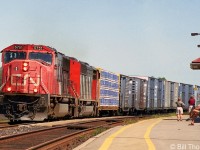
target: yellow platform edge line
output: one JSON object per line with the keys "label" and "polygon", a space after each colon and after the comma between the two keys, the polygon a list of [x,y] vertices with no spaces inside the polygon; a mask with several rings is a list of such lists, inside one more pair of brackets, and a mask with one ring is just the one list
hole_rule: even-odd
{"label": "yellow platform edge line", "polygon": [[154,145],[150,138],[150,136],[149,136],[153,127],[161,121],[161,119],[159,119],[159,120],[152,124],[148,127],[145,133],[144,138],[148,146],[148,150],[156,150]]}
{"label": "yellow platform edge line", "polygon": [[[125,130],[131,127],[133,124],[132,124],[125,126],[120,129],[116,132],[112,134],[107,138],[106,138],[104,142],[98,150],[107,150],[110,146],[111,145],[114,138]],[[145,122],[143,121],[139,121],[141,122],[137,122],[140,123]]]}

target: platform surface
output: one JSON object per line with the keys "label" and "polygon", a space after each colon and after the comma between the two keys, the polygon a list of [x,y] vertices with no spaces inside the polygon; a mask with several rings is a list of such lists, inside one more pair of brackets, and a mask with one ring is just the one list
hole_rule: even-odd
{"label": "platform surface", "polygon": [[155,150],[153,149],[160,150],[200,150],[200,118],[196,119],[194,126],[187,125],[191,122],[186,120],[188,116],[183,116],[183,121],[177,121],[175,116],[171,117],[150,119],[142,121],[129,125],[116,127],[102,133],[90,139],[73,150],[149,150]]}

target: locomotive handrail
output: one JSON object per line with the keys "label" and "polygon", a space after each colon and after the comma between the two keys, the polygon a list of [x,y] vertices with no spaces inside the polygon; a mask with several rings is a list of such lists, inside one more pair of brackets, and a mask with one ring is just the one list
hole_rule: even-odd
{"label": "locomotive handrail", "polygon": [[68,80],[69,86],[70,87],[71,87],[73,92],[77,99],[81,98],[80,97],[76,91],[74,87],[74,82],[70,80]]}
{"label": "locomotive handrail", "polygon": [[41,81],[41,85],[43,89],[44,89],[47,94],[49,94],[49,92],[45,85],[44,84],[42,80]]}
{"label": "locomotive handrail", "polygon": [[5,82],[1,85],[0,90],[1,91],[4,86],[5,86],[6,82]]}

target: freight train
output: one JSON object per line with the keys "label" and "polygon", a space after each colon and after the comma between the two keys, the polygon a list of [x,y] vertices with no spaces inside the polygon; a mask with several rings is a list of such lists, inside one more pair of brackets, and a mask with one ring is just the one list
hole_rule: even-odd
{"label": "freight train", "polygon": [[101,68],[94,67],[85,62],[80,61],[75,58],[67,56],[63,54],[55,49],[48,46],[28,44],[14,44],[2,50],[2,83],[0,89],[0,99],[1,113],[11,121],[24,120],[33,120],[40,121],[48,119],[89,116],[100,116],[105,114],[116,115],[120,113],[125,115],[140,112],[153,112],[171,110],[175,110],[175,102],[180,95],[186,105],[190,95],[195,95],[196,100],[199,100],[200,86],[180,83],[165,80],[152,77],[136,76],[131,76],[114,73]]}

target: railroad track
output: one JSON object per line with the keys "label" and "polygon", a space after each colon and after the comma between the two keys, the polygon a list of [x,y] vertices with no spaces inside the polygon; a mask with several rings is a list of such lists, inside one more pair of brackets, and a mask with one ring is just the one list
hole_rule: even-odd
{"label": "railroad track", "polygon": [[[56,126],[49,128],[31,132],[15,135],[0,138],[0,149],[4,149],[8,150],[15,149],[30,149],[28,150],[35,149],[73,149],[77,143],[77,141],[84,137],[85,136],[89,136],[90,138],[96,129],[101,128],[108,128],[122,124],[123,124],[123,118],[117,118],[115,119],[108,119],[83,122],[79,123],[74,123],[69,125]],[[129,117],[132,118],[134,117]]]}

